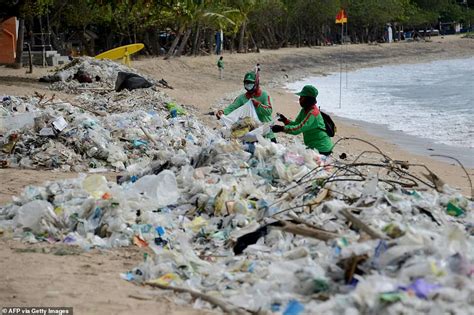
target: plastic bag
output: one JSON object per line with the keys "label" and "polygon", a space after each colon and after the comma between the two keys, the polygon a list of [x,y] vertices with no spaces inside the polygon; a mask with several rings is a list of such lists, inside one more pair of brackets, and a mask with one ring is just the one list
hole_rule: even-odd
{"label": "plastic bag", "polygon": [[244,135],[244,136],[242,139],[243,141],[248,142],[254,142],[258,141],[257,137],[258,135],[263,136],[264,136],[269,133],[271,129],[270,126],[271,125],[265,124],[258,128],[251,131]]}
{"label": "plastic bag", "polygon": [[29,228],[35,233],[42,233],[46,227],[40,222],[44,218],[49,218],[57,221],[57,217],[53,210],[52,206],[49,202],[42,200],[34,200],[20,207],[17,214],[16,221],[18,224],[25,228]]}
{"label": "plastic bag", "polygon": [[174,173],[168,170],[164,170],[157,175],[147,175],[139,179],[134,185],[134,189],[139,192],[150,198],[158,200],[157,207],[163,207],[172,204],[176,203],[180,195],[178,191],[176,178]]}
{"label": "plastic bag", "polygon": [[227,128],[231,128],[233,124],[237,122],[240,118],[248,117],[252,118],[255,122],[260,123],[261,123],[256,112],[252,102],[253,101],[249,100],[243,105],[235,110],[231,113],[227,115],[222,116],[220,120],[223,125]]}

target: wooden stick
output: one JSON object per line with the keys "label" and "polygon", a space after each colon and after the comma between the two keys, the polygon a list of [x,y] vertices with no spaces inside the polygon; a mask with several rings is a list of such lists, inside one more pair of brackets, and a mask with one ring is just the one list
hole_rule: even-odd
{"label": "wooden stick", "polygon": [[151,136],[145,128],[141,126],[140,129],[141,127],[141,129],[149,140],[155,145],[157,145],[157,143]]}
{"label": "wooden stick", "polygon": [[302,219],[293,212],[289,212],[288,215],[291,219],[301,224],[303,224],[311,228],[312,228],[328,233],[336,235],[337,238],[338,236],[336,232],[326,230],[319,226],[307,221]]}
{"label": "wooden stick", "polygon": [[319,240],[326,241],[339,237],[337,234],[331,233],[317,229],[312,228],[303,226],[299,226],[293,223],[285,221],[280,221],[282,224],[282,226],[275,226],[285,232],[292,233],[298,235],[314,238]]}
{"label": "wooden stick", "polygon": [[363,222],[358,218],[351,213],[350,213],[348,209],[343,209],[341,212],[342,215],[356,226],[365,232],[370,236],[375,239],[386,239],[386,237],[380,232],[373,229]]}
{"label": "wooden stick", "polygon": [[86,111],[88,111],[98,116],[104,117],[108,115],[107,114],[106,112],[101,112],[90,109],[87,108],[79,105],[70,103],[72,106],[82,109]]}
{"label": "wooden stick", "polygon": [[199,298],[221,308],[224,312],[232,314],[247,314],[249,313],[235,306],[225,302],[219,299],[214,297],[200,292],[185,288],[166,285],[151,282],[147,282],[144,284],[154,287],[166,290],[171,290],[180,293],[189,293],[194,298]]}

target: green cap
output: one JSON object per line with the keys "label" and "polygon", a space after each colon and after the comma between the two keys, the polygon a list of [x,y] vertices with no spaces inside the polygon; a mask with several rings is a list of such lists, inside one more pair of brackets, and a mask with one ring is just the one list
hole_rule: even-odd
{"label": "green cap", "polygon": [[251,72],[246,73],[244,77],[244,81],[248,81],[255,82],[256,80],[256,76],[255,72],[251,71]]}
{"label": "green cap", "polygon": [[295,94],[297,95],[302,96],[306,96],[315,97],[315,99],[318,95],[318,91],[314,86],[310,85],[305,85],[302,90],[298,93]]}

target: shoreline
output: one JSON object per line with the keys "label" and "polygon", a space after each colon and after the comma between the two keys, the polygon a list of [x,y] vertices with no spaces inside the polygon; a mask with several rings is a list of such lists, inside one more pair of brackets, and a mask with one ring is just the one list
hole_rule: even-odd
{"label": "shoreline", "polygon": [[335,116],[339,120],[347,124],[358,125],[372,135],[380,137],[384,139],[390,139],[396,145],[407,148],[407,152],[442,162],[451,163],[447,159],[431,155],[434,154],[451,156],[460,160],[466,168],[474,169],[474,149],[452,146],[435,142],[430,139],[419,137],[414,135],[410,135],[402,131],[389,129],[386,124],[377,124],[359,120],[355,120],[343,117]]}
{"label": "shoreline", "polygon": [[[359,119],[354,119],[339,115],[328,110],[325,111],[343,124],[350,124],[358,126],[372,135],[377,136],[383,139],[391,139],[393,143],[411,153],[440,161],[449,162],[446,158],[433,156],[433,154],[450,156],[458,159],[465,167],[474,168],[474,148],[451,145],[437,142],[433,139],[427,138],[420,136],[410,134],[402,130],[391,129],[390,124],[385,122],[375,123]],[[288,87],[299,81],[307,81],[317,80],[320,76],[313,76],[286,83],[283,89],[292,95],[294,91]],[[444,61],[451,60],[461,60],[473,58],[473,56],[466,56],[462,58],[448,59],[444,59]],[[430,64],[439,60],[432,60],[416,64]],[[363,69],[380,68],[380,66],[366,67]],[[347,71],[350,73],[360,70],[360,68]],[[402,66],[405,64],[397,65],[390,64],[385,66]],[[338,72],[332,72],[328,75],[338,75]],[[324,110],[324,104],[322,104],[322,109]]]}

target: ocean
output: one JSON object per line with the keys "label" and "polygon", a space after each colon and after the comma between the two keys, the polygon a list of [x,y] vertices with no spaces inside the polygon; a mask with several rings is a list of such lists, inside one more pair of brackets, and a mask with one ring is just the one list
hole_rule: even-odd
{"label": "ocean", "polygon": [[304,84],[312,84],[319,90],[318,103],[322,110],[332,113],[337,116],[386,126],[390,130],[400,132],[436,143],[471,152],[474,147],[474,57],[469,58],[437,61],[427,63],[392,65],[362,69],[342,74],[342,96],[340,105],[340,73],[335,73],[322,77],[309,77],[303,80],[288,84],[286,88],[292,91],[299,91]]}

